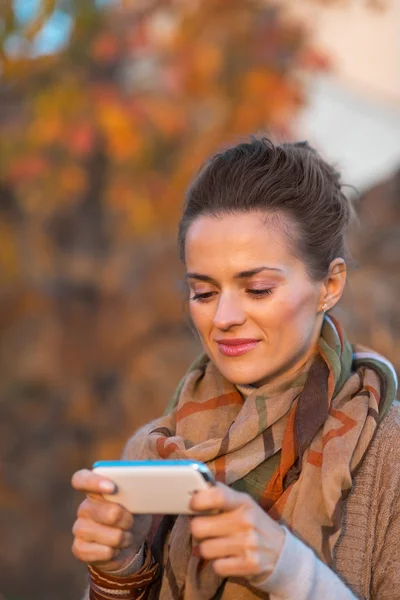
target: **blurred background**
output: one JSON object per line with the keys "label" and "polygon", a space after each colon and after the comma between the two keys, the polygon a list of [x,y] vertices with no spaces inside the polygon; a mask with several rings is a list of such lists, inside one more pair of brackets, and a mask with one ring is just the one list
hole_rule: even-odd
{"label": "blurred background", "polygon": [[79,498],[70,488],[71,473],[99,459],[118,458],[129,435],[140,425],[162,413],[176,385],[199,348],[187,324],[182,279],[174,236],[186,186],[206,156],[250,133],[265,132],[279,139],[307,139],[341,170],[358,205],[361,223],[350,234],[355,263],[343,303],[337,312],[352,337],[384,353],[400,368],[400,315],[398,309],[400,283],[400,0],[275,0],[131,0],[121,1],[69,0],[1,0],[0,9],[0,600],[79,600],[86,583],[86,569],[71,556],[71,529]]}

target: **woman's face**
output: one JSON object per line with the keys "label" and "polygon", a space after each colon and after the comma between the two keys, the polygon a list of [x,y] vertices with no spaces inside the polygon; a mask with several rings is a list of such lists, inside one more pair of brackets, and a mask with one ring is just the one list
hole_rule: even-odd
{"label": "woman's face", "polygon": [[191,225],[186,236],[186,275],[190,288],[190,313],[206,352],[222,374],[232,383],[260,385],[283,378],[301,368],[315,350],[322,321],[323,283],[312,282],[307,275],[304,263],[292,255],[286,236],[276,224],[269,227],[265,215],[258,213],[216,217],[200,216]]}

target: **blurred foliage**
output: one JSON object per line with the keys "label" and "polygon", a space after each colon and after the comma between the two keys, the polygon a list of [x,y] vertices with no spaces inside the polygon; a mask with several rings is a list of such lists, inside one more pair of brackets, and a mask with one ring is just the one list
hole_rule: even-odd
{"label": "blurred foliage", "polygon": [[[29,215],[29,227],[35,231],[35,245],[24,255],[17,252],[11,236],[4,232],[0,239],[4,247],[3,269],[8,279],[15,278],[27,260],[36,262],[33,276],[41,278],[60,270],[59,253],[72,249],[96,254],[106,249],[111,237],[117,240],[141,236],[176,223],[184,191],[190,177],[207,155],[221,144],[249,131],[270,130],[285,135],[291,117],[303,100],[303,89],[294,69],[300,66],[319,66],[319,56],[307,48],[304,33],[297,24],[282,23],[278,8],[250,0],[230,0],[228,11],[226,1],[189,2],[165,1],[132,3],[129,9],[98,10],[93,1],[60,2],[60,9],[72,12],[74,25],[70,41],[65,50],[53,56],[29,57],[29,45],[45,19],[46,11],[55,9],[55,0],[46,0],[36,19],[20,31],[25,45],[21,55],[7,57],[3,49],[3,72],[0,90],[1,162],[2,201],[14,214]],[[3,37],[17,27],[10,2]],[[90,236],[84,220],[90,222]]]}
{"label": "blurred foliage", "polygon": [[[287,136],[292,118],[305,99],[301,71],[326,67],[326,60],[309,47],[307,33],[299,24],[288,22],[274,3],[251,0],[136,0],[100,10],[93,0],[43,0],[35,17],[21,24],[13,1],[3,0],[0,6],[4,26],[0,26],[0,336],[0,453],[4,459],[0,466],[0,580],[4,596],[45,600],[78,598],[85,583],[85,569],[71,556],[71,528],[77,503],[68,483],[72,472],[100,458],[118,458],[125,440],[134,428],[161,413],[172,390],[199,348],[184,321],[176,286],[181,274],[173,237],[186,184],[208,154],[243,135],[263,129]],[[59,11],[70,18],[71,31],[64,48],[49,55],[38,53],[36,42],[51,15]]]}

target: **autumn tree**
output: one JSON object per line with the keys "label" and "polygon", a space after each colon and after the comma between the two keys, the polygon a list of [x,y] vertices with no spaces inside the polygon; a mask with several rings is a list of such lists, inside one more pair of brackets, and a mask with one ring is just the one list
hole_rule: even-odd
{"label": "autumn tree", "polygon": [[[15,2],[2,2],[0,106],[0,275],[1,335],[0,398],[3,412],[1,437],[5,460],[0,481],[0,512],[3,516],[0,580],[6,596],[44,600],[77,598],[84,583],[84,571],[70,555],[70,530],[74,509],[69,484],[70,473],[96,459],[118,457],[126,437],[137,425],[159,414],[197,347],[186,327],[175,286],[180,274],[174,244],[175,228],[184,191],[193,173],[211,152],[249,132],[268,131],[284,137],[290,131],[290,121],[304,101],[303,83],[297,69],[323,67],[320,56],[307,46],[307,36],[299,24],[286,22],[276,4],[251,0],[212,0],[202,1],[154,0],[117,3],[107,11],[91,0],[43,1],[36,18],[22,26],[18,21]],[[64,48],[53,54],[37,54],[35,43],[54,10],[67,16],[72,27]]]}
{"label": "autumn tree", "polygon": [[[36,261],[35,275],[40,278],[47,268],[60,274],[59,254],[75,250],[97,255],[121,238],[135,238],[175,223],[184,191],[190,177],[205,157],[218,146],[249,132],[264,130],[286,133],[291,117],[303,100],[302,86],[293,71],[305,57],[305,40],[300,26],[281,23],[278,9],[249,0],[231,0],[228,11],[225,0],[185,3],[172,1],[140,2],[137,8],[96,11],[90,2],[83,2],[74,14],[74,28],[67,48],[55,56],[28,58],[21,56],[5,58],[1,101],[2,153],[2,182],[18,210],[29,214],[30,226],[39,226],[45,247],[51,246],[51,264],[43,265],[34,248],[25,249],[29,253],[13,260]],[[25,33],[31,41],[39,25],[32,24]],[[2,268],[18,269],[9,262]]]}

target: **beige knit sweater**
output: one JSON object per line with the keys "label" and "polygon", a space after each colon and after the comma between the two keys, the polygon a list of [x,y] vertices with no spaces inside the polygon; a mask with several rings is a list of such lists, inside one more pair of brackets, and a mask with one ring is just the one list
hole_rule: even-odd
{"label": "beige knit sweater", "polygon": [[[259,591],[268,592],[272,600],[350,600],[355,597],[361,600],[400,600],[400,405],[396,402],[380,425],[353,483],[353,488],[346,502],[341,536],[336,546],[334,568],[336,575],[321,562],[309,548],[288,532],[287,539],[276,570],[271,577],[255,586]],[[135,571],[140,565],[135,561]],[[87,592],[83,600],[89,598]],[[150,591],[150,598],[155,596]],[[258,592],[255,597],[260,597]]]}
{"label": "beige knit sweater", "polygon": [[341,537],[336,546],[335,570],[359,598],[375,600],[400,600],[400,408],[397,402],[380,426],[354,481],[352,491],[346,502],[344,520]]}

